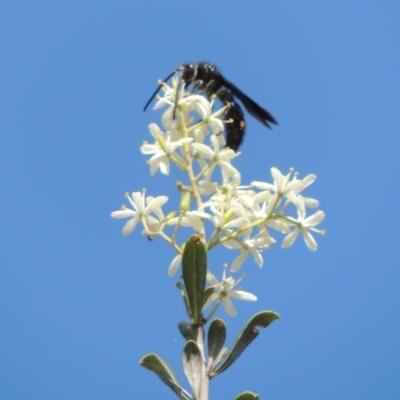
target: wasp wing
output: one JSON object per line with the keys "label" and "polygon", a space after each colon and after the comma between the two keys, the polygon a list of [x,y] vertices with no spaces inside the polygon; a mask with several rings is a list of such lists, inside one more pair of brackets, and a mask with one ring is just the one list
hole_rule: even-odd
{"label": "wasp wing", "polygon": [[220,81],[220,83],[228,89],[241,101],[248,112],[256,119],[269,128],[271,128],[269,122],[277,125],[278,123],[274,117],[266,110],[249,97],[244,93],[235,85],[223,76],[218,70],[214,72],[216,78]]}

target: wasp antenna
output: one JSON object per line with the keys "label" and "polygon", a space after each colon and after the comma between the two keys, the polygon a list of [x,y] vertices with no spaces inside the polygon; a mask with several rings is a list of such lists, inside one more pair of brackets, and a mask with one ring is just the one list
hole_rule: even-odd
{"label": "wasp antenna", "polygon": [[146,104],[144,108],[144,110],[145,112],[147,108],[151,102],[155,97],[162,87],[164,83],[170,79],[178,70],[175,70],[165,78],[152,95]]}

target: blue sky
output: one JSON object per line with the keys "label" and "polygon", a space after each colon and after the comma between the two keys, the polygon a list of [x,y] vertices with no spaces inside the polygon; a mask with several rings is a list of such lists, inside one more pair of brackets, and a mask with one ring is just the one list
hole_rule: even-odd
{"label": "blue sky", "polygon": [[[267,399],[397,399],[400,395],[400,326],[399,261],[396,228],[399,218],[398,204],[400,72],[400,5],[396,1],[211,2],[194,2],[63,1],[9,2],[0,6],[0,124],[0,155],[2,202],[0,269],[0,399],[89,399],[176,398],[155,376],[137,365],[140,358],[148,352],[157,352],[171,364],[186,387],[179,363],[183,342],[175,325],[186,317],[174,282],[166,272],[174,251],[160,240],[149,241],[137,231],[125,238],[121,233],[123,223],[108,216],[124,203],[123,193],[147,188],[149,194],[174,196],[174,177],[151,176],[138,146],[149,138],[147,124],[159,121],[160,113],[141,110],[162,77],[184,62],[208,60],[218,65],[225,75],[275,116],[281,125],[269,131],[247,116],[247,135],[237,165],[245,182],[269,179],[272,165],[284,171],[293,166],[303,175],[314,173],[319,177],[306,194],[318,198],[325,213],[325,237],[318,237],[319,251],[311,253],[300,239],[289,250],[277,246],[267,254],[261,271],[251,260],[246,264],[243,288],[258,295],[258,303],[236,303],[239,315],[234,319],[218,313],[228,324],[228,345],[250,316],[263,309],[278,311],[282,318],[262,333],[231,369],[211,382],[211,398],[229,399],[248,389]],[[210,262],[219,267],[230,255],[223,251],[212,254]]]}

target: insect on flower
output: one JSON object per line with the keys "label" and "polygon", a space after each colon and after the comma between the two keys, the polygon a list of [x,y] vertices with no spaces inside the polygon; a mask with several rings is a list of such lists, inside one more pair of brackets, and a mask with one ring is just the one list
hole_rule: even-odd
{"label": "insect on flower", "polygon": [[[271,129],[271,124],[278,124],[275,118],[266,110],[245,94],[236,86],[225,77],[213,64],[206,62],[202,62],[197,64],[187,63],[179,67],[166,77],[163,82],[168,81],[175,73],[179,73],[179,79],[186,89],[191,83],[193,87],[193,91],[201,91],[210,97],[214,96],[218,98],[227,108],[224,116],[226,120],[225,126],[227,139],[227,146],[234,150],[238,150],[243,141],[245,133],[245,122],[243,112],[239,104],[235,101],[235,97],[239,99],[249,113],[251,115],[265,126]],[[145,105],[144,112],[162,87],[162,82]]]}

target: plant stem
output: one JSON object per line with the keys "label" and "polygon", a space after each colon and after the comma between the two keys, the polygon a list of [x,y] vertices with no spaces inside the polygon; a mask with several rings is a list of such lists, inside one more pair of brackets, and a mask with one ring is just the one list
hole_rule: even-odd
{"label": "plant stem", "polygon": [[193,327],[195,334],[196,342],[201,352],[203,359],[202,370],[197,372],[202,376],[201,382],[200,391],[197,400],[208,400],[209,386],[209,377],[207,371],[206,364],[206,360],[204,352],[204,329],[202,325],[197,325]]}

